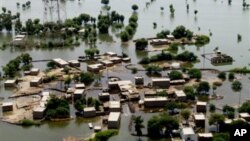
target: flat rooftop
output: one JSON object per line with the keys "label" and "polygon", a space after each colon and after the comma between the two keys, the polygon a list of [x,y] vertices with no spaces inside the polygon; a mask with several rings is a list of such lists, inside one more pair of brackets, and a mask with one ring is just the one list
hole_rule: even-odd
{"label": "flat rooftop", "polygon": [[205,115],[203,114],[194,114],[194,119],[197,120],[205,120]]}
{"label": "flat rooftop", "polygon": [[207,102],[203,102],[199,101],[196,103],[196,105],[205,106],[207,105]]}
{"label": "flat rooftop", "polygon": [[183,92],[185,91],[180,90],[176,90],[175,93],[177,97],[185,97],[187,95]]}
{"label": "flat rooftop", "polygon": [[120,101],[109,101],[109,108],[120,108],[121,106],[121,105]]}
{"label": "flat rooftop", "polygon": [[167,97],[156,97],[152,98],[144,98],[144,101],[167,101],[168,100]]}
{"label": "flat rooftop", "polygon": [[120,112],[110,112],[108,119],[108,121],[118,121],[120,117]]}
{"label": "flat rooftop", "polygon": [[96,111],[95,107],[85,107],[84,110],[84,112],[95,111]]}
{"label": "flat rooftop", "polygon": [[195,133],[192,127],[185,127],[187,128],[182,128],[182,133],[185,135],[194,135]]}

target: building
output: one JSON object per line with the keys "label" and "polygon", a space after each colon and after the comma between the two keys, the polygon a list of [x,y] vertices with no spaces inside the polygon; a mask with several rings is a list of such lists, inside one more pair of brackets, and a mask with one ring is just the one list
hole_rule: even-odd
{"label": "building", "polygon": [[96,116],[96,111],[95,107],[87,107],[83,109],[84,115],[85,118],[94,117]]}
{"label": "building", "polygon": [[121,105],[120,101],[109,101],[109,111],[112,112],[120,112],[121,110]]}
{"label": "building", "polygon": [[108,119],[108,129],[118,129],[120,125],[121,115],[121,113],[119,112],[110,112]]}
{"label": "building", "polygon": [[105,55],[113,57],[118,55],[117,54],[113,52],[106,52]]}
{"label": "building", "polygon": [[110,57],[109,60],[115,64],[120,63],[122,62],[122,58],[118,57]]}
{"label": "building", "polygon": [[174,39],[175,41],[175,37],[174,36],[169,34],[170,35],[166,35],[166,38],[173,41]]}
{"label": "building", "polygon": [[101,60],[100,63],[107,67],[110,67],[114,65],[114,63],[112,61],[108,60]]}
{"label": "building", "polygon": [[37,77],[33,78],[30,82],[30,87],[38,87],[42,82],[42,78],[40,77]]}
{"label": "building", "polygon": [[198,133],[198,141],[213,141],[213,134],[211,133]]}
{"label": "building", "polygon": [[180,134],[183,141],[197,141],[197,137],[192,127],[185,127],[187,128],[182,128]]}
{"label": "building", "polygon": [[74,93],[74,99],[76,100],[77,99],[81,99],[83,97],[85,90],[83,89],[76,89]]}
{"label": "building", "polygon": [[184,91],[180,90],[176,90],[175,93],[176,100],[181,101],[185,101],[186,99],[186,93],[185,95]]}
{"label": "building", "polygon": [[87,71],[94,72],[98,72],[103,69],[104,69],[104,66],[101,64],[92,64],[87,66]]}
{"label": "building", "polygon": [[38,75],[40,71],[40,69],[36,68],[32,68],[30,71],[30,75]]}
{"label": "building", "polygon": [[166,45],[170,43],[167,39],[154,39],[152,40],[151,40],[150,44],[153,45]]}
{"label": "building", "polygon": [[121,61],[126,62],[130,62],[131,60],[131,58],[127,57],[121,59],[123,60]]}
{"label": "building", "polygon": [[152,98],[144,98],[144,106],[147,107],[162,107],[166,106],[166,105],[168,101],[169,100],[165,97],[156,97]]}
{"label": "building", "polygon": [[7,80],[4,82],[4,86],[7,87],[15,87],[17,82],[17,80]]}
{"label": "building", "polygon": [[170,84],[170,79],[168,78],[153,78],[152,81],[152,87],[165,88],[169,88]]}
{"label": "building", "polygon": [[44,117],[45,111],[46,108],[44,107],[38,106],[39,107],[35,107],[33,110],[33,119],[42,119]]}
{"label": "building", "polygon": [[13,102],[3,102],[2,105],[2,111],[5,112],[13,111],[13,106],[14,106]]}
{"label": "building", "polygon": [[200,114],[194,114],[193,116],[196,127],[205,127],[205,115],[202,113],[198,113]]}
{"label": "building", "polygon": [[77,60],[70,60],[68,61],[70,66],[73,67],[80,67],[80,62]]}
{"label": "building", "polygon": [[142,85],[143,87],[144,83],[144,78],[140,76],[135,76],[135,85]]}
{"label": "building", "polygon": [[100,126],[94,126],[94,132],[98,132],[102,130],[102,127]]}
{"label": "building", "polygon": [[99,93],[98,96],[99,100],[104,101],[109,101],[110,99],[110,94],[107,92],[102,92],[104,93]]}
{"label": "building", "polygon": [[207,106],[207,102],[205,102],[197,101],[196,106],[196,112],[198,113],[202,112],[206,112]]}
{"label": "building", "polygon": [[180,69],[181,65],[180,67],[180,63],[176,62],[173,62],[170,66],[171,69]]}
{"label": "building", "polygon": [[250,122],[250,115],[247,113],[239,113],[239,117],[244,119],[249,122]]}
{"label": "building", "polygon": [[69,65],[70,64],[66,61],[60,58],[56,58],[52,60],[60,67],[64,67]]}
{"label": "building", "polygon": [[85,89],[85,84],[83,83],[79,83],[81,84],[75,84],[75,89]]}

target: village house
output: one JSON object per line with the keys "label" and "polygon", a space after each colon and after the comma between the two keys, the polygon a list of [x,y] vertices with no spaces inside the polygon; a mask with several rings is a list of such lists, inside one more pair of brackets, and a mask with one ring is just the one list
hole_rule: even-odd
{"label": "village house", "polygon": [[144,78],[140,76],[136,76],[134,77],[135,79],[135,85],[142,85],[143,87],[144,83]]}
{"label": "village house", "polygon": [[108,119],[108,129],[118,129],[120,125],[121,115],[121,113],[119,112],[110,112]]}
{"label": "village house", "polygon": [[34,75],[35,76],[39,74],[40,70],[41,69],[36,68],[32,68],[30,71],[30,75]]}
{"label": "village house", "polygon": [[114,65],[114,63],[112,61],[108,60],[101,60],[100,63],[104,65],[106,67],[110,67]]}
{"label": "village house", "polygon": [[196,106],[196,111],[197,113],[204,112],[205,114],[207,107],[207,102],[205,102],[197,101]]}
{"label": "village house", "polygon": [[44,115],[46,108],[44,107],[38,106],[34,108],[33,109],[32,113],[33,111],[33,119],[41,119],[45,116]]}
{"label": "village house", "polygon": [[94,132],[98,132],[102,130],[102,127],[100,126],[96,126],[98,125],[94,126]]}
{"label": "village house", "polygon": [[169,100],[165,97],[156,97],[152,98],[144,98],[144,106],[147,107],[162,107],[166,106],[166,105],[168,101]]}
{"label": "village house", "polygon": [[172,41],[176,40],[175,39],[175,37],[173,35],[169,34],[170,35],[166,35],[166,38]]}
{"label": "village house", "polygon": [[17,80],[7,80],[4,82],[4,86],[7,87],[15,87],[17,82]]}
{"label": "village house", "polygon": [[85,90],[83,89],[76,89],[74,93],[74,99],[76,100],[77,99],[81,99],[83,96],[85,92]]}
{"label": "village house", "polygon": [[181,66],[180,63],[176,62],[174,62],[170,65],[170,69],[180,69]]}
{"label": "village house", "polygon": [[213,134],[211,133],[198,133],[198,141],[213,141]]}
{"label": "village house", "polygon": [[193,116],[196,127],[205,127],[205,119],[206,119],[204,114],[202,113],[198,113],[200,114],[194,114]]}
{"label": "village house", "polygon": [[169,88],[170,86],[170,79],[168,78],[152,78],[152,87],[161,88]]}
{"label": "village house", "polygon": [[40,77],[34,77],[30,82],[30,87],[38,87],[42,82],[42,78]]}
{"label": "village house", "polygon": [[186,99],[186,95],[184,91],[182,90],[176,90],[175,93],[175,97],[177,101],[185,101]]}
{"label": "village house", "polygon": [[115,64],[121,63],[122,62],[122,58],[118,57],[110,57],[109,60]]}
{"label": "village house", "polygon": [[113,52],[106,52],[105,55],[112,57],[117,56],[117,54]]}
{"label": "village house", "polygon": [[75,84],[75,89],[85,89],[85,84],[83,83],[79,83],[81,84]]}
{"label": "village house", "polygon": [[95,117],[96,115],[96,111],[95,107],[85,107],[83,110],[84,113],[83,114],[85,118]]}
{"label": "village house", "polygon": [[120,112],[121,110],[121,105],[120,101],[109,101],[109,111],[112,112]]}
{"label": "village house", "polygon": [[107,92],[101,92],[103,93],[99,93],[98,96],[99,100],[104,101],[109,101],[110,99],[110,94]]}
{"label": "village house", "polygon": [[68,61],[70,66],[73,67],[80,67],[81,64],[80,63],[78,60],[70,60]]}
{"label": "village house", "polygon": [[247,113],[239,113],[239,117],[249,122],[250,122],[250,115]]}
{"label": "village house", "polygon": [[103,65],[99,63],[100,64],[92,64],[87,66],[87,71],[94,72],[96,73],[105,68],[104,67]]}
{"label": "village house", "polygon": [[52,60],[60,67],[65,67],[69,65],[70,64],[66,61],[60,58],[56,58]]}
{"label": "village house", "polygon": [[197,136],[194,131],[192,127],[186,127],[181,129],[181,133],[180,134],[183,141],[197,141]]}
{"label": "village house", "polygon": [[13,106],[14,106],[13,102],[3,102],[2,105],[2,111],[5,112],[13,111]]}

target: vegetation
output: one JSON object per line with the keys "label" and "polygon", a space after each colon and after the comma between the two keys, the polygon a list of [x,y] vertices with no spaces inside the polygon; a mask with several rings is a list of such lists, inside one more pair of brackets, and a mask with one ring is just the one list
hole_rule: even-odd
{"label": "vegetation", "polygon": [[100,108],[101,102],[99,100],[95,99],[94,99],[91,97],[87,98],[89,99],[84,98],[76,100],[74,104],[75,109],[80,113],[83,112],[84,107],[95,107],[95,108],[97,111],[101,109]]}
{"label": "vegetation", "polygon": [[57,98],[58,97],[53,96],[48,102],[46,106],[46,118],[49,119],[56,119],[65,118],[69,118],[70,114],[70,111],[69,104],[66,100]]}
{"label": "vegetation", "polygon": [[161,32],[157,33],[156,37],[159,38],[166,38],[166,36],[170,34],[170,30],[162,30]]}
{"label": "vegetation", "polygon": [[198,46],[202,46],[208,44],[210,42],[210,38],[208,36],[204,35],[198,35],[196,39],[195,45]]}
{"label": "vegetation", "polygon": [[[177,119],[176,118],[165,113],[164,113],[157,116],[153,116],[153,117],[149,119],[148,124],[148,136],[151,138],[160,138],[164,136],[169,135],[172,131],[173,129],[177,129],[179,128],[179,124]],[[163,132],[164,130],[165,128],[165,132]]]}
{"label": "vegetation", "polygon": [[209,125],[215,124],[217,127],[217,132],[219,132],[219,126],[223,124],[225,119],[225,117],[221,114],[217,113],[213,113],[213,115],[212,113],[209,119]]}
{"label": "vegetation", "polygon": [[131,8],[135,11],[134,12],[138,10],[139,9],[138,5],[134,4],[133,4]]}
{"label": "vegetation", "polygon": [[233,119],[235,114],[235,109],[233,107],[226,105],[224,105],[223,108],[223,114],[229,118],[229,119]]}
{"label": "vegetation", "polygon": [[210,86],[208,82],[204,81],[203,81],[199,83],[197,89],[196,87],[196,91],[200,94],[207,94],[209,92],[210,88]]}
{"label": "vegetation", "polygon": [[191,100],[195,100],[195,96],[198,94],[194,91],[196,90],[191,86],[185,86],[183,91],[184,91],[187,97],[187,99]]}
{"label": "vegetation", "polygon": [[135,33],[136,29],[138,25],[137,23],[138,19],[138,17],[136,13],[134,13],[130,16],[129,20],[129,24],[125,27],[125,30],[120,32],[120,37],[122,42],[126,42],[130,40],[131,38],[132,40],[132,38]]}
{"label": "vegetation", "polygon": [[225,72],[221,72],[218,74],[218,78],[222,79],[223,80],[227,79],[226,78],[226,73]]}
{"label": "vegetation", "polygon": [[175,10],[172,3],[171,5],[170,3],[169,9],[170,7],[170,12],[173,17]]}
{"label": "vegetation", "polygon": [[109,130],[101,131],[97,133],[96,134],[94,138],[89,140],[90,141],[108,141],[109,138],[118,134],[118,130],[111,129],[113,130]]}
{"label": "vegetation", "polygon": [[4,67],[3,65],[3,71],[5,76],[9,77],[13,77],[21,70],[29,70],[32,66],[31,61],[32,63],[32,59],[30,55],[26,53],[25,53],[18,56],[14,59],[9,61]]}
{"label": "vegetation", "polygon": [[216,133],[215,135],[214,133],[213,140],[214,141],[230,141],[230,137],[229,133]]}
{"label": "vegetation", "polygon": [[86,85],[87,85],[91,84],[94,80],[94,74],[93,74],[89,72],[81,72],[79,77],[79,81],[85,84]]}
{"label": "vegetation", "polygon": [[148,45],[148,41],[144,38],[136,40],[135,46],[136,48],[136,50],[145,50],[145,49]]}
{"label": "vegetation", "polygon": [[135,116],[137,117],[133,118],[134,123],[134,127],[137,134],[137,136],[141,136],[142,134],[141,128],[144,128],[143,121],[142,117],[140,116]]}
{"label": "vegetation", "polygon": [[248,67],[245,67],[241,68],[235,68],[230,70],[230,72],[239,73],[245,74],[250,73],[250,69],[246,68]]}
{"label": "vegetation", "polygon": [[190,110],[185,109],[181,111],[181,114],[182,118],[188,122],[188,120],[191,114]]}
{"label": "vegetation", "polygon": [[88,58],[90,59],[94,59],[94,56],[99,54],[99,50],[96,48],[88,48],[90,49],[85,49],[85,53]]}
{"label": "vegetation", "polygon": [[172,52],[173,53],[177,53],[178,52],[178,48],[179,44],[177,43],[171,43],[169,46],[168,51]]}
{"label": "vegetation", "polygon": [[229,80],[234,80],[235,78],[235,76],[233,72],[229,72],[228,77]]}
{"label": "vegetation", "polygon": [[34,121],[27,119],[22,119],[24,120],[20,120],[19,123],[20,125],[25,126],[30,126],[34,125],[37,126],[41,125],[41,123],[36,121]]}
{"label": "vegetation", "polygon": [[240,81],[236,80],[237,81],[232,82],[231,86],[232,90],[236,92],[240,92],[239,95],[239,107],[240,105],[241,99],[241,95],[242,83]]}
{"label": "vegetation", "polygon": [[179,71],[173,70],[175,71],[171,71],[169,74],[169,78],[172,80],[176,80],[183,79],[183,76],[181,72]]}
{"label": "vegetation", "polygon": [[172,33],[172,34],[176,39],[185,38],[189,38],[187,39],[191,40],[193,36],[193,32],[192,32],[188,29],[187,29],[182,25],[178,26],[177,26]]}
{"label": "vegetation", "polygon": [[200,80],[202,76],[202,74],[200,70],[200,69],[193,68],[188,71],[188,76],[189,74],[190,78],[194,78],[198,80]]}
{"label": "vegetation", "polygon": [[146,71],[148,75],[159,75],[162,70],[159,66],[154,65],[150,65],[146,67]]}
{"label": "vegetation", "polygon": [[215,112],[216,108],[217,107],[213,104],[210,104],[209,109],[210,112]]}
{"label": "vegetation", "polygon": [[246,112],[250,114],[250,101],[246,101],[248,102],[245,102],[241,105],[239,109],[238,109],[240,113]]}

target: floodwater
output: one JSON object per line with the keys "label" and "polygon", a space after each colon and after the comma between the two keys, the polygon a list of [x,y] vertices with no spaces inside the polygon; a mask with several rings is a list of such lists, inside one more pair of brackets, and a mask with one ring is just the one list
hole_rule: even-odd
{"label": "floodwater", "polygon": [[[172,30],[179,25],[183,25],[198,34],[209,34],[210,30],[212,33],[210,44],[200,48],[193,46],[185,46],[184,50],[194,51],[200,57],[200,62],[194,65],[197,67],[213,68],[221,70],[226,70],[231,68],[249,66],[250,62],[250,10],[243,10],[241,0],[233,1],[230,7],[227,0],[177,0],[157,0],[146,7],[146,2],[151,1],[119,0],[110,0],[111,11],[115,10],[119,13],[124,15],[126,18],[124,23],[127,24],[127,19],[132,13],[131,5],[136,4],[139,6],[138,15],[139,18],[137,31],[133,39],[144,37],[154,37],[156,33],[164,29]],[[51,141],[60,141],[63,137],[71,135],[78,137],[85,137],[92,133],[84,122],[78,122],[76,119],[68,122],[43,124],[41,127],[36,127],[24,128],[0,122],[0,141],[14,141],[18,140],[22,141],[27,140],[42,141],[46,140]],[[47,59],[58,57],[62,58],[66,60],[75,59],[84,54],[84,49],[90,47],[85,44],[81,43],[80,47],[48,50],[50,49],[29,49],[23,50],[12,48],[8,48],[0,52],[0,66],[4,65],[10,60],[14,58],[23,52],[30,53],[34,60]],[[110,36],[100,36],[97,42],[97,46],[102,54],[107,51],[112,51],[117,53],[126,52],[132,59],[132,63],[137,63],[143,56],[155,54],[154,52],[147,53],[135,52],[134,45],[132,42],[125,44],[120,44],[120,39],[116,37],[117,32],[110,31]],[[28,0],[0,0],[0,7],[5,7],[13,12],[20,12],[22,21],[32,18],[39,18],[41,22],[57,19],[55,13],[50,16],[44,14],[44,5],[42,0],[31,0],[31,8],[24,10],[16,7],[16,2],[24,3]],[[61,9],[61,19],[69,18],[77,16],[81,13],[87,13],[96,18],[102,9],[102,5],[99,0],[76,0],[74,1],[68,1],[60,5]],[[200,54],[207,53],[211,53],[215,47],[219,47],[221,51],[233,57],[235,61],[232,65],[220,66],[212,66],[208,60],[203,60]],[[219,105],[226,104],[230,104],[234,105],[238,103],[238,95],[232,92],[230,86],[231,82],[226,82],[215,91],[226,98],[222,101],[216,101]],[[137,140],[137,138],[130,136],[127,126],[131,117],[123,115],[119,135],[110,139],[112,141],[118,141],[126,138],[126,140]],[[242,77],[243,86],[242,95],[242,101],[250,98],[249,93],[249,81],[248,77]],[[0,45],[11,40],[11,35],[6,33],[0,33]],[[128,79],[133,80],[133,75],[127,75],[123,73],[115,72],[110,72],[110,75],[113,75]],[[4,89],[1,83],[0,93],[0,97],[8,97],[12,92]],[[170,15],[169,6],[172,3],[175,9],[175,15],[173,19]],[[35,63],[34,66],[44,69],[46,68],[46,63]],[[242,35],[242,41],[237,43],[237,34]],[[189,12],[186,12],[186,2],[191,6]],[[145,114],[145,121],[151,117],[151,114]],[[153,30],[153,22],[157,22],[157,28]],[[143,72],[137,72],[141,75],[148,79]],[[199,10],[195,19],[194,10]],[[165,7],[162,13],[160,7]],[[250,0],[246,0],[249,4]],[[102,81],[106,81],[104,77]],[[144,138],[142,140],[148,140]]]}

